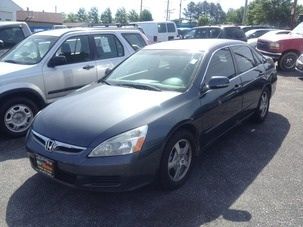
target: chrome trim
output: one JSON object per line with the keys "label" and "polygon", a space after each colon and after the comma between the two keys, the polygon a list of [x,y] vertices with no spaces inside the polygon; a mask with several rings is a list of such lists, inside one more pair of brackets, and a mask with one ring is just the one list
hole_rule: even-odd
{"label": "chrome trim", "polygon": [[263,54],[271,56],[277,56],[277,57],[282,55],[282,53],[269,52],[267,51],[261,50],[257,48],[256,49],[256,50]]}
{"label": "chrome trim", "polygon": [[[58,150],[54,150],[51,152],[55,152],[69,154],[78,154],[83,151],[87,149],[86,147],[77,146],[61,142],[54,140],[53,140],[38,133],[33,130],[30,131],[34,134],[33,138],[36,142],[43,146],[44,150],[47,142],[51,140],[51,141],[55,142],[56,146],[56,148],[61,147],[63,147],[67,149],[75,149],[80,151],[78,152],[69,152]],[[36,138],[37,137],[45,142],[44,143],[44,144]]]}

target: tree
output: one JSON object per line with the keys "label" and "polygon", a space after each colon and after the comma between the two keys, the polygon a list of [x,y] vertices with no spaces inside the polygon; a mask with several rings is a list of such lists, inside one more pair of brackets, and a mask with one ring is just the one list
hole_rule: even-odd
{"label": "tree", "polygon": [[227,23],[240,24],[242,23],[242,21],[244,13],[244,7],[242,7],[238,9],[229,9],[226,15],[226,21]]}
{"label": "tree", "polygon": [[129,11],[128,16],[128,20],[131,22],[135,22],[139,21],[139,17],[138,13],[134,10],[130,10],[132,11]]}
{"label": "tree", "polygon": [[198,20],[198,25],[201,26],[209,25],[210,22],[208,17],[206,16],[200,16]]}
{"label": "tree", "polygon": [[152,15],[152,14],[149,10],[145,9],[141,12],[140,16],[140,20],[143,21],[151,21],[153,20]]}
{"label": "tree", "polygon": [[73,13],[69,13],[69,14],[65,16],[64,22],[70,22],[71,23],[79,21],[78,20],[77,15]]}
{"label": "tree", "polygon": [[115,22],[120,24],[123,25],[127,24],[127,13],[124,7],[123,8],[119,8],[116,13],[115,18]]}
{"label": "tree", "polygon": [[196,4],[194,2],[190,2],[187,6],[187,8],[184,8],[184,13],[183,13],[185,17],[185,18],[189,19],[189,20],[191,23],[194,17],[195,10]]}
{"label": "tree", "polygon": [[86,12],[84,8],[80,8],[77,13],[76,16],[77,16],[77,20],[80,22],[86,22],[88,21],[88,17]]}
{"label": "tree", "polygon": [[107,25],[112,23],[112,13],[110,9],[111,8],[107,8],[101,15],[101,20],[103,24],[107,24]]}
{"label": "tree", "polygon": [[290,0],[255,0],[249,4],[247,19],[248,24],[266,24],[273,25],[279,27],[290,26],[291,20],[291,9],[292,1]]}
{"label": "tree", "polygon": [[90,10],[90,12],[88,14],[88,19],[90,23],[97,24],[99,23],[99,13],[98,8],[94,7],[93,6]]}

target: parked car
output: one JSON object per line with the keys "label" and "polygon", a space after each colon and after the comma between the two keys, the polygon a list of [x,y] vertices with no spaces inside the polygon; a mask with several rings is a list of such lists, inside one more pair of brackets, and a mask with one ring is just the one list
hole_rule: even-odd
{"label": "parked car", "polygon": [[182,28],[184,27],[176,29],[178,30],[178,34],[181,40],[182,39],[183,39],[186,34],[190,31],[191,31],[191,28]]}
{"label": "parked car", "polygon": [[[263,39],[264,37],[266,40],[266,37],[270,37],[274,35],[288,34],[292,31],[288,30],[280,30],[276,29],[276,30],[267,31],[266,33],[261,36],[260,36],[256,38],[248,38],[248,39],[247,43],[251,45],[252,47],[256,48],[257,46],[257,42],[259,38]],[[251,31],[253,31],[252,29]],[[250,32],[249,30],[248,32]]]}
{"label": "parked car", "polygon": [[248,31],[245,34],[248,40],[251,39],[257,38],[265,34],[270,31],[274,31],[278,29],[253,29]]}
{"label": "parked car", "polygon": [[29,27],[28,26],[25,22],[0,22],[0,57],[4,55],[7,51],[26,38],[32,34]]}
{"label": "parked car", "polygon": [[302,41],[303,43],[303,23],[301,23],[293,30],[289,34],[281,35],[274,35],[263,37],[258,39],[257,45],[257,49],[264,55],[271,57],[278,62],[278,65],[281,70],[286,71],[294,70],[295,68],[296,61],[303,50]]}
{"label": "parked car", "polygon": [[303,73],[303,55],[302,53],[298,59],[297,59],[295,68],[298,72]]}
{"label": "parked car", "polygon": [[251,30],[256,29],[274,29],[274,27],[267,25],[243,25],[245,26],[240,26],[240,27],[244,32],[245,33]]}
{"label": "parked car", "polygon": [[215,38],[228,39],[232,39],[236,40],[247,41],[245,34],[239,27],[235,26],[202,26],[200,27],[195,27],[184,36],[184,39],[211,39]]}
{"label": "parked car", "polygon": [[160,42],[178,39],[178,33],[176,25],[173,21],[157,21],[159,22],[153,21],[146,21],[144,22],[132,22],[131,25],[134,25],[143,30],[144,33],[151,42]]}
{"label": "parked car", "polygon": [[35,114],[46,105],[69,93],[103,77],[106,69],[114,67],[133,53],[147,44],[147,39],[142,33],[136,30],[115,29],[113,30],[79,28],[81,29],[60,29],[41,32],[30,36],[13,49],[0,61],[0,131],[8,135],[15,136],[19,136],[25,134]]}
{"label": "parked car", "polygon": [[195,158],[206,146],[248,117],[258,122],[264,121],[267,115],[271,96],[274,94],[277,78],[277,73],[272,59],[267,59],[243,42],[215,39],[212,40],[184,40],[165,42],[148,46],[130,57],[99,82],[87,86],[75,93],[48,106],[37,115],[29,131],[26,142],[32,167],[39,172],[68,185],[81,188],[103,190],[131,190],[151,182],[158,176],[164,189],[176,189],[188,179]]}

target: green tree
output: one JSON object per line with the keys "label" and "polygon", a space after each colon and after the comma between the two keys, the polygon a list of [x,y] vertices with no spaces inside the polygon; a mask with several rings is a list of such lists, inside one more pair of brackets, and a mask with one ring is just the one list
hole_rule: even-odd
{"label": "green tree", "polygon": [[242,7],[238,9],[229,9],[226,15],[226,22],[229,23],[237,24],[241,24],[242,22],[244,11],[244,7]]}
{"label": "green tree", "polygon": [[194,2],[190,2],[187,6],[187,8],[184,8],[184,13],[183,13],[185,17],[186,18],[187,18],[191,23],[194,17],[196,5]]}
{"label": "green tree", "polygon": [[68,22],[72,23],[73,22],[77,22],[78,20],[77,15],[73,13],[70,13],[66,15],[64,21],[64,22]]}
{"label": "green tree", "polygon": [[94,7],[92,7],[89,12],[88,15],[88,19],[90,23],[97,24],[100,22],[99,17],[99,13],[98,8]]}
{"label": "green tree", "polygon": [[290,0],[255,0],[249,4],[248,12],[247,17],[247,23],[250,24],[266,24],[273,25],[279,27],[290,26],[291,14],[291,9],[292,1]]}
{"label": "green tree", "polygon": [[153,20],[152,15],[152,14],[149,10],[145,9],[141,12],[140,17],[140,21],[151,21]]}
{"label": "green tree", "polygon": [[112,13],[110,9],[111,8],[107,8],[101,15],[101,20],[103,24],[107,24],[107,25],[111,24],[113,19],[112,18]]}
{"label": "green tree", "polygon": [[200,16],[198,20],[198,25],[201,26],[209,25],[210,23],[210,21],[208,17],[206,16]]}
{"label": "green tree", "polygon": [[80,8],[77,13],[76,16],[77,16],[77,20],[80,22],[88,22],[88,16],[84,8]]}
{"label": "green tree", "polygon": [[131,22],[135,22],[139,21],[139,17],[138,13],[134,10],[130,10],[132,11],[129,11],[128,16],[128,20]]}
{"label": "green tree", "polygon": [[116,13],[115,16],[115,22],[120,24],[123,25],[127,24],[127,13],[124,7],[123,8],[119,8]]}

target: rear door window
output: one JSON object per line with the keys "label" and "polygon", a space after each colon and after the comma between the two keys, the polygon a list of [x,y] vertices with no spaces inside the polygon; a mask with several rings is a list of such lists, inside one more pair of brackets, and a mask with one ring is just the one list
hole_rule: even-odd
{"label": "rear door window", "polygon": [[235,59],[237,67],[239,72],[238,73],[240,74],[245,72],[255,67],[256,65],[254,58],[251,51],[248,47],[244,46],[237,46],[231,48],[235,56]]}
{"label": "rear door window", "polygon": [[10,48],[14,46],[18,43],[22,41],[25,37],[21,28],[19,27],[9,27],[11,28],[6,28],[0,29],[0,40],[2,40],[4,46],[1,48]]}
{"label": "rear door window", "polygon": [[96,51],[97,59],[107,59],[120,57],[124,56],[124,48],[121,43],[115,35],[107,34],[103,34],[101,35],[94,35],[94,42],[96,47]]}
{"label": "rear door window", "polygon": [[172,33],[176,32],[175,25],[172,23],[167,23],[167,26],[168,32]]}
{"label": "rear door window", "polygon": [[126,33],[122,34],[122,35],[125,39],[130,45],[134,50],[138,50],[138,48],[142,48],[146,46],[147,45],[145,41],[140,34],[136,33]]}
{"label": "rear door window", "polygon": [[158,32],[161,33],[166,33],[167,31],[166,23],[158,23]]}

